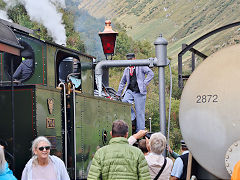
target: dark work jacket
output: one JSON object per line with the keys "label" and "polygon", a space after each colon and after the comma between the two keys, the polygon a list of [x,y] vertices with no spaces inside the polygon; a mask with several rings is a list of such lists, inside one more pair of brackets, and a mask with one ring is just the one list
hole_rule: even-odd
{"label": "dark work jacket", "polygon": [[27,59],[21,62],[21,63],[16,70],[13,75],[13,78],[21,82],[24,81],[29,78],[33,71],[33,60],[31,59]]}
{"label": "dark work jacket", "polygon": [[[188,159],[189,153],[187,153],[180,156],[181,160],[182,158],[183,166],[183,172],[180,178],[181,179],[186,180],[187,173]],[[191,175],[196,175],[197,172],[196,171],[197,163],[193,157],[192,162]]]}
{"label": "dark work jacket", "polygon": [[180,179],[184,179],[185,180],[186,178],[187,172],[188,158],[189,153],[187,153],[185,154],[180,156],[181,160],[182,158],[183,166],[183,171],[181,176]]}

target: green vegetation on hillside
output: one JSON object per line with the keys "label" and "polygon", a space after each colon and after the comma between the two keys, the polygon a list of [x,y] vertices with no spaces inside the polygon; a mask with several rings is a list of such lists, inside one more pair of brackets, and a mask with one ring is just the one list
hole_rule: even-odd
{"label": "green vegetation on hillside", "polygon": [[116,43],[115,56],[112,58],[116,60],[119,59],[124,59],[126,58],[125,55],[130,52],[134,52],[139,59],[143,58],[147,58],[152,57],[154,56],[153,52],[153,48],[152,44],[148,41],[147,40],[139,41],[135,41],[130,37],[126,34],[126,30],[119,25],[121,24],[115,23],[115,27],[118,31],[119,33],[117,37]]}
{"label": "green vegetation on hillside", "polygon": [[[88,11],[93,16],[97,18],[103,17],[107,17],[111,19],[115,19],[123,26],[127,27],[126,31],[129,36],[133,38],[133,40],[146,40],[153,42],[158,36],[161,33],[165,39],[167,39],[169,43],[168,48],[168,56],[172,58],[173,60],[172,64],[177,64],[177,55],[181,50],[182,43],[188,44],[210,31],[227,24],[239,21],[240,10],[239,12],[240,4],[239,0],[231,0],[227,1],[223,0],[200,0],[202,1],[194,0],[166,0],[162,1],[156,0],[117,0],[113,1],[107,0],[92,0],[92,3],[88,3],[88,0],[78,1],[80,7]],[[217,38],[208,39],[204,43],[200,43],[197,47],[197,49],[209,55],[217,50],[215,47],[224,47],[235,42],[239,42],[240,39],[236,32],[236,29],[229,29],[227,33],[223,32],[218,34]]]}
{"label": "green vegetation on hillside", "polygon": [[[38,38],[49,41],[53,41],[52,37],[48,35],[47,30],[43,25],[34,21],[31,21],[29,16],[24,6],[20,4],[19,4],[15,6],[9,9],[8,9],[7,13],[9,17],[13,22],[21,25],[30,29],[36,30],[35,31],[35,33]],[[70,12],[66,10],[60,9],[60,11],[63,15],[63,23],[65,24],[67,40],[67,47],[72,48],[76,50],[78,50],[84,53],[85,51],[84,43],[82,41],[80,35],[77,31],[74,30],[74,17]],[[0,1],[0,7],[1,5],[3,9],[4,8],[6,4],[1,0]]]}

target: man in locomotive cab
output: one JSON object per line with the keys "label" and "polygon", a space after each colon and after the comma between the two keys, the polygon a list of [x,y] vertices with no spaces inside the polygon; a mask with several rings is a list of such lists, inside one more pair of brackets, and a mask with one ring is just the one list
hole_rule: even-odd
{"label": "man in locomotive cab", "polygon": [[26,80],[29,79],[33,72],[34,67],[33,66],[33,59],[34,57],[33,50],[30,45],[29,45],[25,42],[21,40],[20,39],[20,43],[24,48],[25,49],[21,51],[22,62],[21,63],[16,70],[13,75],[13,79],[20,82],[21,83]]}
{"label": "man in locomotive cab", "polygon": [[14,80],[19,81],[21,83],[29,78],[29,77],[32,73],[32,69],[33,63],[31,59],[27,59],[23,57],[22,56],[22,61],[21,63],[16,70],[13,75]]}
{"label": "man in locomotive cab", "polygon": [[[153,79],[154,75],[153,71],[147,66],[132,66],[125,68],[121,81],[120,80],[118,91],[116,95],[118,97],[120,97],[123,91],[124,96],[122,100],[124,102],[133,103],[134,100],[135,105],[136,115],[132,107],[131,112],[131,116],[132,122],[136,117],[136,133],[140,130],[144,130],[145,128],[145,106],[147,90],[147,86],[150,82]],[[126,56],[128,60],[136,60],[135,55],[134,53],[130,53],[126,55]],[[147,77],[144,76],[147,75]],[[126,88],[125,86],[126,83]]]}
{"label": "man in locomotive cab", "polygon": [[149,180],[150,176],[148,166],[145,158],[141,150],[136,147],[129,145],[127,138],[128,136],[128,127],[127,123],[122,120],[117,120],[113,122],[112,129],[110,133],[112,137],[108,145],[98,149],[94,156],[88,175],[88,180],[95,179],[100,179],[104,180],[109,179],[137,179],[142,180],[144,179]]}
{"label": "man in locomotive cab", "polygon": [[71,57],[67,57],[60,62],[59,67],[59,81],[64,83],[69,82],[70,82],[74,85],[77,90],[80,90],[81,88],[81,65],[79,60],[75,58]]}

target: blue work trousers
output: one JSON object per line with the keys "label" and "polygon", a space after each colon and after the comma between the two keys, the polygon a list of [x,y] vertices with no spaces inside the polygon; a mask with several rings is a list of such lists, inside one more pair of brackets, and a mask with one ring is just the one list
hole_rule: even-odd
{"label": "blue work trousers", "polygon": [[135,105],[136,115],[133,109],[133,107],[131,107],[131,119],[134,120],[136,116],[136,132],[138,132],[140,130],[144,130],[145,128],[145,109],[146,95],[143,95],[139,93],[134,92],[129,89],[125,92],[124,99],[123,97],[122,102],[127,102],[131,104],[135,103]]}

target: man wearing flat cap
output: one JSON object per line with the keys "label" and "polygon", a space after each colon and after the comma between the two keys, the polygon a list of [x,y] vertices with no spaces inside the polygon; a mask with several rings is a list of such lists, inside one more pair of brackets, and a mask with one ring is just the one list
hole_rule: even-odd
{"label": "man wearing flat cap", "polygon": [[[140,130],[144,130],[145,128],[145,105],[147,90],[147,86],[150,82],[153,79],[154,75],[153,71],[147,66],[132,66],[125,68],[122,78],[119,85],[118,91],[116,95],[120,97],[123,91],[124,96],[122,100],[124,102],[133,103],[134,100],[135,105],[136,115],[132,107],[131,112],[131,118],[133,121],[136,117],[136,133]],[[130,53],[126,55],[126,56],[128,60],[136,60],[135,55],[134,53]],[[124,88],[126,84],[126,88],[124,90]]]}

